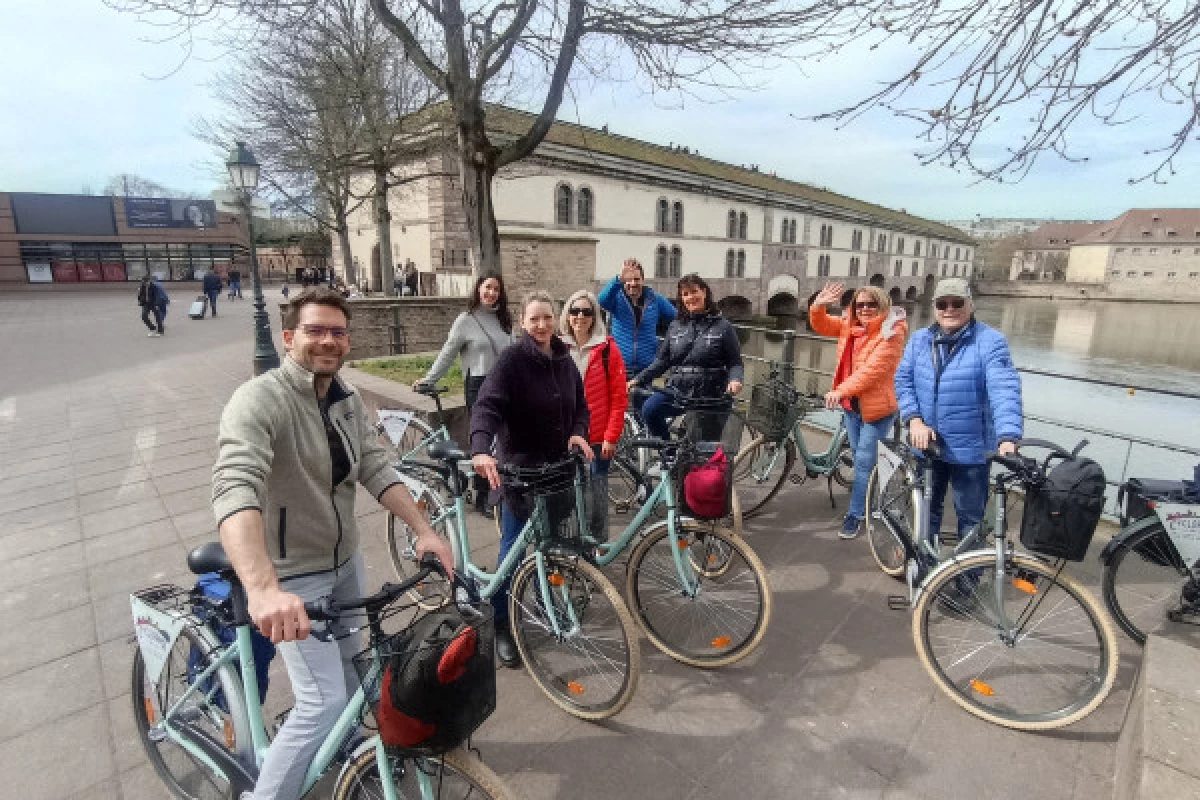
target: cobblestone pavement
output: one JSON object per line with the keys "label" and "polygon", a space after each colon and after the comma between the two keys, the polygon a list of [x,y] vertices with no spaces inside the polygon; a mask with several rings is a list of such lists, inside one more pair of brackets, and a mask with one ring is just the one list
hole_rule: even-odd
{"label": "cobblestone pavement", "polygon": [[[218,319],[187,320],[188,296],[175,295],[165,338],[147,338],[130,286],[126,291],[0,293],[0,471],[0,687],[0,796],[29,800],[77,797],[137,800],[167,795],[145,760],[131,721],[129,591],[166,580],[186,583],[185,553],[215,535],[208,501],[216,422],[227,396],[249,374],[252,349],[249,301],[222,302]],[[585,724],[554,709],[521,672],[501,671],[499,708],[475,739],[485,757],[524,798],[921,798],[1108,797],[1114,747],[1135,665],[1128,641],[1118,691],[1090,718],[1066,731],[1045,735],[1017,734],[976,720],[938,694],[915,658],[907,613],[887,610],[886,596],[898,587],[875,569],[864,542],[839,542],[823,486],[792,488],[746,534],[770,571],[776,612],[762,648],[740,666],[709,672],[684,668],[643,643],[643,677],[631,707],[606,724]],[[367,497],[358,508],[373,584],[391,574],[382,547],[384,513]],[[494,554],[495,535],[483,525],[476,532],[483,564]],[[273,680],[269,711],[288,707],[286,680]]]}

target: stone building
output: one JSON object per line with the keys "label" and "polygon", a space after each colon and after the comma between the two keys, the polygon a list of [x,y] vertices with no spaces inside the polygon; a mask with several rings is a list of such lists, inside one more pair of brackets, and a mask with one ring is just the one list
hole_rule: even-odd
{"label": "stone building", "polygon": [[1023,236],[1018,249],[1014,251],[1009,272],[1010,280],[1065,280],[1071,245],[1095,231],[1101,222],[1050,222]]}
{"label": "stone building", "polygon": [[1114,296],[1172,300],[1200,300],[1200,208],[1179,208],[1175,209],[1132,209],[1109,222],[1100,224],[1089,234],[1072,243],[1066,273],[1067,282],[1082,284],[1103,284]]}
{"label": "stone building", "polygon": [[[709,281],[730,314],[795,314],[827,279],[885,286],[896,299],[924,297],[940,275],[972,276],[976,243],[956,228],[780,177],[756,166],[737,166],[710,159],[677,145],[662,146],[579,125],[557,122],[532,157],[501,172],[494,183],[494,202],[502,243],[502,263],[519,288],[540,285],[563,297],[584,284],[598,286],[616,274],[625,258],[636,258],[644,265],[650,284],[673,295],[675,277],[694,271]],[[442,295],[468,291],[470,250],[453,161],[448,156],[432,155],[405,171],[425,170],[428,177],[406,183],[389,195],[394,262],[412,260]],[[352,256],[362,268],[379,260],[371,208],[363,207],[350,219]],[[488,116],[496,140],[521,134],[533,120],[528,114],[493,105]]]}

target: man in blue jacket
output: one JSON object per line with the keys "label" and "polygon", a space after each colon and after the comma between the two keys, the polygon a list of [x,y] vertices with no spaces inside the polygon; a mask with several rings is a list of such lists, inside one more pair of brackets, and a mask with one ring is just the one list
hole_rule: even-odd
{"label": "man in blue jacket", "polygon": [[220,277],[215,272],[206,272],[202,280],[202,289],[204,294],[207,298],[213,317],[217,316],[216,302],[221,290],[222,286]]}
{"label": "man in blue jacket", "polygon": [[908,427],[910,444],[923,450],[933,438],[941,444],[943,459],[933,461],[930,531],[940,531],[947,485],[952,485],[959,535],[963,535],[983,519],[988,496],[988,452],[1012,453],[1023,432],[1021,382],[1011,358],[1007,341],[1002,333],[976,320],[969,283],[960,277],[940,280],[934,293],[936,323],[912,334],[894,380],[901,419]]}
{"label": "man in blue jacket", "polygon": [[637,259],[626,259],[619,276],[613,278],[598,294],[599,305],[611,314],[611,334],[617,343],[626,367],[627,374],[634,377],[653,362],[658,348],[656,332],[659,321],[669,322],[677,316],[677,310],[669,300],[644,285],[644,271]]}

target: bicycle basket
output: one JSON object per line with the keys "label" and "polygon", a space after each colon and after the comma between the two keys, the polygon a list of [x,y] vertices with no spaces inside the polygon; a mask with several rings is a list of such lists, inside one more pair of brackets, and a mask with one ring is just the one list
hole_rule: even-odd
{"label": "bicycle basket", "polygon": [[740,447],[744,424],[741,416],[731,411],[691,411],[684,416],[681,431],[684,443],[680,448],[674,471],[676,494],[684,514],[698,519],[709,520],[721,519],[728,514],[732,506],[733,466]]}
{"label": "bicycle basket", "polygon": [[494,626],[491,603],[458,603],[421,616],[399,633],[387,635],[353,659],[383,744],[394,752],[410,756],[434,757],[459,746],[494,712],[496,704],[496,680],[494,658]]}
{"label": "bicycle basket", "polygon": [[578,469],[574,463],[547,469],[521,469],[515,477],[520,483],[513,509],[521,516],[529,516],[534,524],[533,532],[539,544],[547,544],[581,553],[586,549],[582,536],[589,531],[590,508],[593,501],[591,484],[587,471]]}
{"label": "bicycle basket", "polygon": [[746,423],[749,427],[761,434],[770,442],[781,442],[793,428],[805,409],[799,402],[799,393],[794,387],[780,380],[770,380],[752,387]]}
{"label": "bicycle basket", "polygon": [[1020,538],[1022,545],[1031,551],[1045,556],[1075,561],[1083,561],[1103,511],[1106,485],[1102,468],[1090,459],[1077,456],[1061,460],[1054,468],[1048,470],[1045,479],[1040,485],[1027,486]]}

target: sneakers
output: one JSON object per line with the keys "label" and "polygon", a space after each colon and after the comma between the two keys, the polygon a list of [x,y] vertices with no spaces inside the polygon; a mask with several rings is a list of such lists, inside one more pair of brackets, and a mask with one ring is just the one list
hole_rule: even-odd
{"label": "sneakers", "polygon": [[507,624],[497,627],[495,635],[495,642],[496,656],[501,665],[511,669],[515,669],[521,667],[521,659],[510,629]]}
{"label": "sneakers", "polygon": [[148,333],[148,337],[153,338],[162,336],[162,334],[156,331],[151,331]]}
{"label": "sneakers", "polygon": [[857,517],[848,513],[844,519],[838,538],[845,539],[853,539],[857,537],[859,533],[861,525],[861,520]]}

